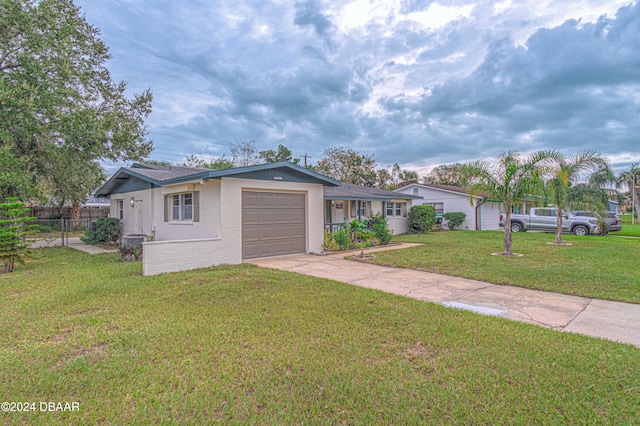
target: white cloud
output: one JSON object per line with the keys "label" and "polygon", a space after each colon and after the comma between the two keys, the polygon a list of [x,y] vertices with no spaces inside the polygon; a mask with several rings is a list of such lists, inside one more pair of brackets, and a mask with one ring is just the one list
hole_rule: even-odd
{"label": "white cloud", "polygon": [[406,15],[406,19],[418,22],[424,27],[434,30],[442,27],[455,20],[465,17],[469,17],[474,8],[473,5],[462,6],[458,7],[454,6],[444,6],[436,2],[433,2],[426,11],[412,12]]}

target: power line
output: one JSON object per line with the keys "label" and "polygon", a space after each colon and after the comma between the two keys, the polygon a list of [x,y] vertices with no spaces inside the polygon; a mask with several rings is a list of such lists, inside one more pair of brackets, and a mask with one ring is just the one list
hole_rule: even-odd
{"label": "power line", "polygon": [[172,137],[182,139],[191,140],[201,142],[205,142],[220,145],[221,143],[214,142],[210,140],[199,139],[182,136],[153,131],[148,132],[154,134],[155,134]]}

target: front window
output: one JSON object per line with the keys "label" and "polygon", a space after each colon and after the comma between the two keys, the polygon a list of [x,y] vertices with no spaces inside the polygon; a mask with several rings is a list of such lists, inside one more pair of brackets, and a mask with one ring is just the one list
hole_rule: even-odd
{"label": "front window", "polygon": [[117,200],[117,209],[118,219],[122,221],[123,219],[124,221],[124,202],[123,200],[119,200],[118,202]]}
{"label": "front window", "polygon": [[386,213],[388,217],[402,217],[406,216],[406,203],[398,203],[388,202],[386,208]]}
{"label": "front window", "polygon": [[426,205],[430,205],[434,207],[437,215],[441,215],[444,214],[444,204],[442,203],[425,203]]}
{"label": "front window", "polygon": [[171,221],[189,221],[193,220],[193,193],[187,193],[183,194],[176,194],[171,197]]}

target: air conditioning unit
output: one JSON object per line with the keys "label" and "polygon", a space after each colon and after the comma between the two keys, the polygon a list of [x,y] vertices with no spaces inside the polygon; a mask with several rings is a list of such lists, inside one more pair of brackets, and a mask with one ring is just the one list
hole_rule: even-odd
{"label": "air conditioning unit", "polygon": [[152,241],[152,237],[144,234],[128,234],[121,237],[122,244],[128,245],[130,244],[137,245],[141,245],[143,242]]}

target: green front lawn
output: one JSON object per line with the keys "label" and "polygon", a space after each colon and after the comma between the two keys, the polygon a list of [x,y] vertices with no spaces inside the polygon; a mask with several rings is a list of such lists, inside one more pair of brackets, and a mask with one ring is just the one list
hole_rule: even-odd
{"label": "green front lawn", "polygon": [[629,236],[640,237],[640,222],[636,219],[634,219],[634,224],[632,224],[631,214],[620,214],[619,216],[621,220],[622,226],[622,230],[620,231],[612,232],[611,235],[616,236],[616,235]]}
{"label": "green front lawn", "polygon": [[140,263],[119,263],[115,255],[92,256],[66,248],[39,250],[40,259],[0,277],[0,401],[33,402],[79,402],[78,413],[0,412],[1,424],[209,424],[215,422],[237,424],[552,424],[578,423],[633,424],[640,422],[640,348],[471,313],[335,282],[247,265],[222,267],[142,278]]}
{"label": "green front lawn", "polygon": [[530,232],[513,234],[513,252],[525,255],[521,258],[492,256],[494,252],[503,253],[503,233],[498,231],[449,231],[431,233],[423,235],[402,235],[395,237],[393,241],[416,242],[425,245],[404,250],[382,252],[367,261],[379,264],[420,270],[474,279],[499,284],[507,284],[562,293],[596,298],[640,303],[640,269],[638,265],[640,257],[640,239],[630,238],[563,235],[563,241],[573,246],[558,246],[546,244],[554,241],[555,235],[550,233],[536,233]]}

